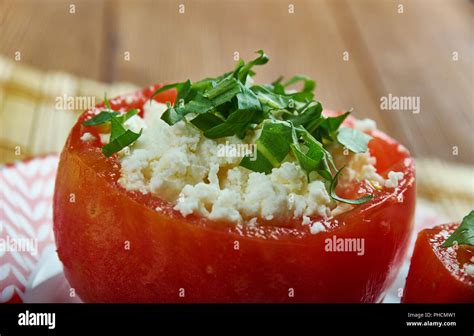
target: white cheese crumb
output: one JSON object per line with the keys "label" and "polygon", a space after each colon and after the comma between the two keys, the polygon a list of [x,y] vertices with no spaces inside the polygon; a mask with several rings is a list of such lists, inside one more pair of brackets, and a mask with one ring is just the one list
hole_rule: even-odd
{"label": "white cheese crumb", "polygon": [[96,137],[91,134],[92,133],[86,132],[79,138],[84,142],[88,142],[92,141],[96,139]]}
{"label": "white cheese crumb", "polygon": [[307,216],[303,216],[302,223],[300,224],[305,225],[310,225],[312,222],[310,218],[310,217]]}
{"label": "white cheese crumb", "polygon": [[155,209],[155,211],[159,212],[163,211],[163,208],[161,206],[157,206]]}
{"label": "white cheese crumb", "polygon": [[398,186],[398,182],[403,179],[404,175],[404,174],[400,172],[396,172],[390,171],[388,174],[388,180],[386,180],[384,185],[388,188],[395,188]]}
{"label": "white cheese crumb", "polygon": [[[465,269],[466,273],[472,276],[474,276],[474,264],[470,264],[466,263],[464,266],[464,271]],[[471,260],[472,262],[472,259]]]}
{"label": "white cheese crumb", "polygon": [[383,184],[384,180],[376,171],[375,165],[377,160],[368,153],[360,153],[354,154],[345,169],[341,179],[343,182],[349,182],[353,180],[361,181],[368,180],[372,182],[378,182],[379,184]]}
{"label": "white cheese crumb", "polygon": [[354,128],[362,132],[370,132],[375,131],[377,127],[375,121],[371,119],[363,119],[359,120],[357,118],[354,122]]}
{"label": "white cheese crumb", "polygon": [[209,216],[210,219],[219,220],[228,220],[234,222],[240,222],[242,219],[238,206],[240,197],[235,191],[227,189],[220,190],[220,192],[216,200],[212,206],[212,210]]}
{"label": "white cheese crumb", "polygon": [[110,133],[100,133],[99,136],[102,143],[103,144],[108,144],[110,139]]}
{"label": "white cheese crumb", "polygon": [[326,231],[325,227],[324,226],[321,222],[315,222],[311,225],[310,229],[310,233],[314,235],[314,234],[318,234],[318,233]]}

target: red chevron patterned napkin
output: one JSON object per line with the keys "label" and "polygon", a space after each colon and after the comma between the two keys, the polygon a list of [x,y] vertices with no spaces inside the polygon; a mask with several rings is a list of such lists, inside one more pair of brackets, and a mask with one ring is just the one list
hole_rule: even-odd
{"label": "red chevron patterned napkin", "polygon": [[25,291],[29,289],[31,277],[42,258],[51,253],[55,252],[55,247],[52,226],[52,200],[54,189],[54,183],[58,161],[58,157],[53,155],[42,157],[34,158],[5,166],[0,170],[0,302],[22,302]]}

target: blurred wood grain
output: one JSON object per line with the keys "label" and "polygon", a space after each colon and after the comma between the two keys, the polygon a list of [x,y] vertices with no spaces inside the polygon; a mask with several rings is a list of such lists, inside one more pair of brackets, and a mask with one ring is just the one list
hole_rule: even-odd
{"label": "blurred wood grain", "polygon": [[[373,0],[307,0],[277,1],[263,0],[131,1],[0,0],[0,56],[17,64],[36,67],[25,76],[19,66],[0,72],[0,162],[12,160],[14,147],[19,145],[26,149],[22,153],[35,154],[60,150],[67,132],[77,115],[68,111],[55,111],[45,108],[45,90],[53,97],[67,92],[100,95],[99,91],[111,88],[100,83],[129,82],[140,86],[220,74],[233,66],[235,51],[246,60],[253,57],[253,50],[264,49],[271,57],[269,64],[258,70],[257,81],[270,81],[281,75],[305,74],[316,79],[318,97],[326,108],[341,110],[354,107],[356,116],[374,118],[381,128],[403,143],[418,156],[432,157],[474,164],[473,57],[473,3],[467,0],[413,0],[409,1]],[[418,96],[421,101],[421,110],[418,115],[407,111],[386,111],[380,109],[380,98],[389,94],[400,96]],[[21,53],[21,61],[14,61],[16,51]],[[43,76],[32,76],[33,71],[42,71]],[[453,146],[458,147],[459,155],[453,155]],[[75,4],[75,13],[70,13],[70,4]],[[459,60],[453,60],[453,52],[458,52]],[[348,52],[349,60],[343,60],[344,52]],[[40,95],[31,101],[32,92]],[[58,75],[56,71],[70,73]],[[404,13],[399,13],[401,3]]]}

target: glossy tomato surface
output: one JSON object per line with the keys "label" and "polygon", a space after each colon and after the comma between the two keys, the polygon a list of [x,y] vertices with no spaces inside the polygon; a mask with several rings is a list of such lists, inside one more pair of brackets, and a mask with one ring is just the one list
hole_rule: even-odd
{"label": "glossy tomato surface", "polygon": [[[268,221],[254,228],[213,221],[192,215],[185,218],[170,205],[158,197],[125,190],[117,182],[120,175],[120,163],[116,157],[105,158],[100,149],[99,127],[87,127],[80,124],[101,109],[94,109],[83,114],[73,128],[61,155],[54,198],[54,228],[58,251],[68,280],[85,302],[377,302],[396,275],[406,251],[415,206],[415,187],[414,164],[408,153],[397,142],[378,131],[373,132],[374,139],[369,144],[370,150],[377,159],[377,171],[384,176],[391,170],[404,172],[404,177],[397,188],[376,190],[365,183],[338,191],[345,196],[360,197],[359,193],[371,192],[376,196],[372,200],[326,222],[329,230],[311,235],[308,227],[300,225],[301,219]],[[110,100],[114,109],[135,107],[140,109],[155,88],[151,87],[134,95]],[[338,251],[337,245],[330,248],[329,241],[339,244],[337,239],[348,239],[342,242],[358,242],[358,252],[354,250],[356,245],[347,245],[344,251]],[[98,140],[85,143],[79,139],[84,132],[91,132]],[[161,102],[174,101],[174,91],[156,97]]]}
{"label": "glossy tomato surface", "polygon": [[421,231],[418,235],[404,291],[402,302],[407,303],[474,303],[474,276],[468,274],[464,269],[465,263],[470,263],[471,258],[474,257],[474,248],[470,246],[460,245],[456,247],[450,247],[446,248],[442,246],[447,237],[453,233],[459,224],[448,224]]}

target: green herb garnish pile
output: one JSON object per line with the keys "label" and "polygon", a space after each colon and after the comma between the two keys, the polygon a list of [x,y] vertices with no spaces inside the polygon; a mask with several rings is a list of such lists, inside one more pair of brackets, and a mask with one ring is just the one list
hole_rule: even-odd
{"label": "green herb garnish pile", "polygon": [[[342,168],[338,171],[326,146],[338,142],[354,153],[366,152],[370,136],[357,130],[339,127],[351,112],[334,117],[323,117],[322,112],[323,108],[320,102],[314,99],[315,82],[304,76],[296,76],[286,81],[281,77],[271,84],[259,85],[250,83],[249,78],[255,75],[253,70],[254,66],[266,64],[269,59],[261,49],[257,58],[247,63],[240,59],[234,70],[214,78],[209,78],[193,83],[189,80],[183,82],[166,85],[154,92],[153,96],[173,88],[177,90],[176,104],[167,103],[168,109],[162,114],[162,119],[171,126],[182,120],[189,122],[202,131],[204,136],[214,139],[236,135],[243,139],[248,132],[260,127],[263,129],[257,142],[257,160],[251,160],[250,156],[242,158],[240,165],[253,171],[268,174],[274,168],[280,166],[287,155],[291,152],[306,173],[317,172],[325,181],[332,199],[351,204],[360,204],[372,199],[372,195],[353,200],[344,199],[336,195],[335,190]],[[122,125],[129,112],[121,117],[115,112],[102,112],[83,124],[94,125],[98,122],[111,122],[112,129],[111,142],[103,148],[104,155],[109,156],[134,142],[141,135],[124,129]],[[298,91],[288,91],[288,87],[302,82],[302,89]]]}

